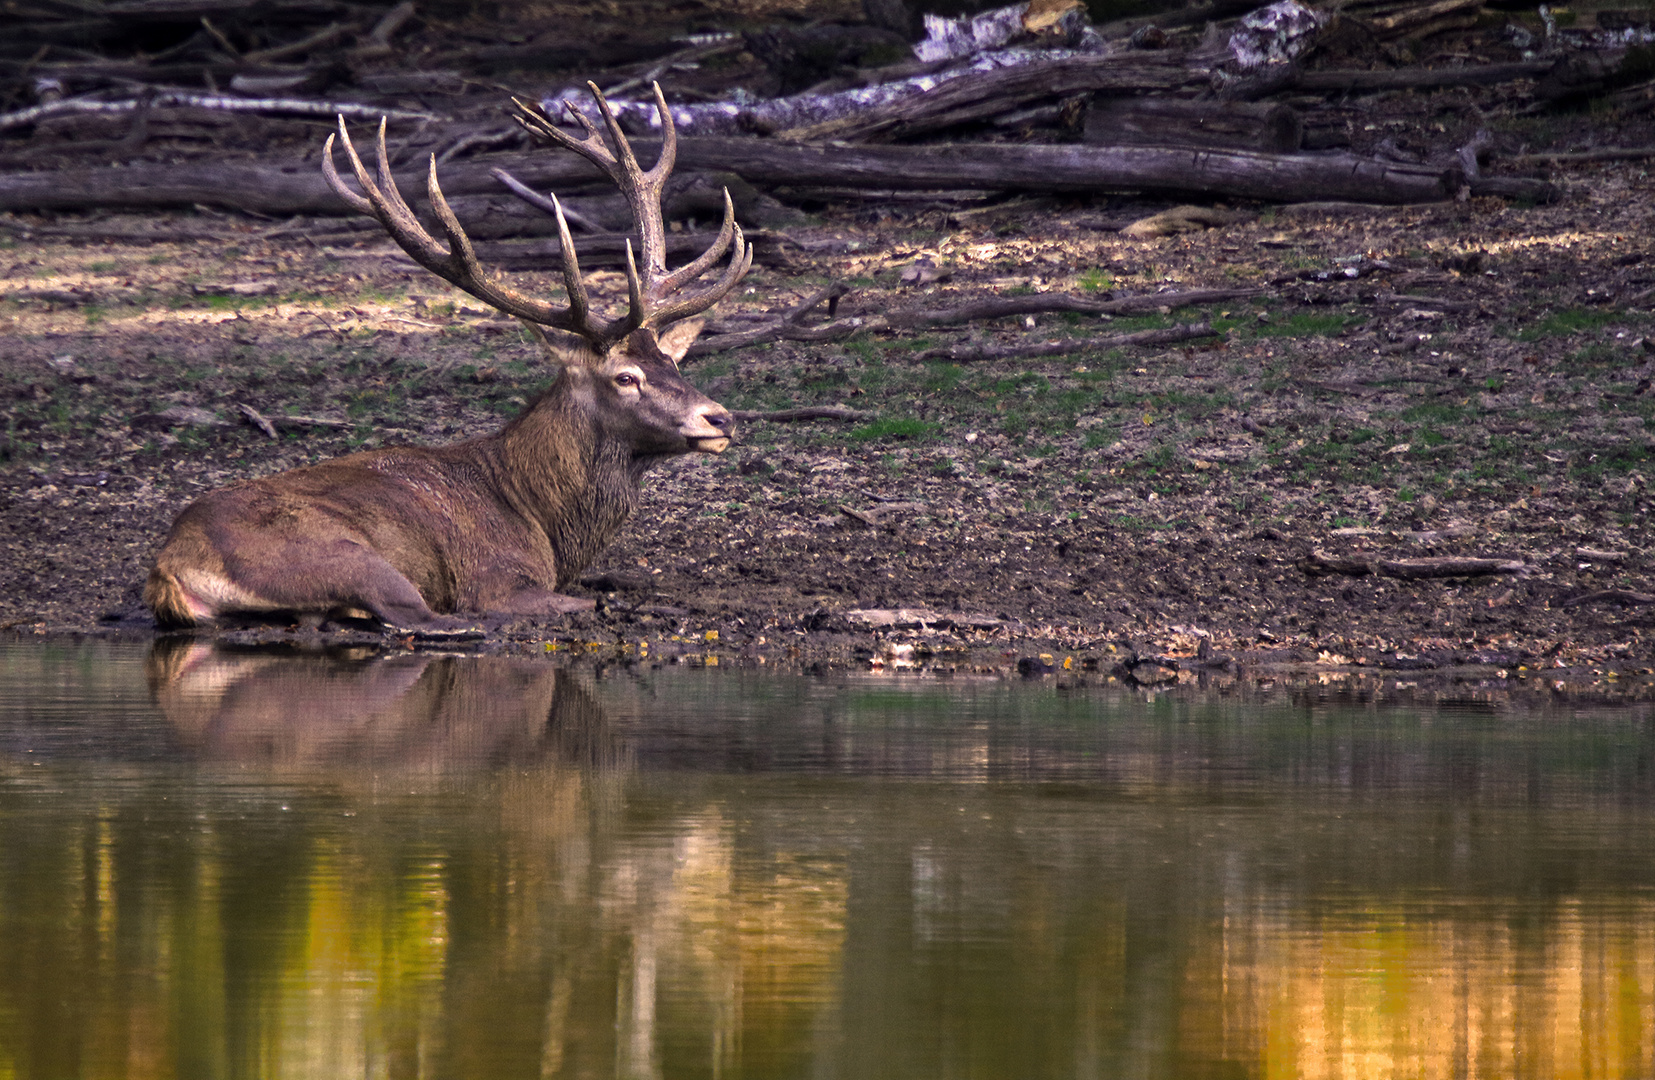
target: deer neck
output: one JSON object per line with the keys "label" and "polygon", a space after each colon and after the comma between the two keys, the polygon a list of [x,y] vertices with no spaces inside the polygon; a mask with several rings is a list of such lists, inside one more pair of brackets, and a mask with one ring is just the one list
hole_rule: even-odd
{"label": "deer neck", "polygon": [[554,384],[494,438],[503,494],[521,516],[541,526],[555,555],[559,588],[571,581],[605,548],[639,504],[638,486],[650,459],[635,457],[630,446],[606,432],[587,391],[576,376],[565,370]]}

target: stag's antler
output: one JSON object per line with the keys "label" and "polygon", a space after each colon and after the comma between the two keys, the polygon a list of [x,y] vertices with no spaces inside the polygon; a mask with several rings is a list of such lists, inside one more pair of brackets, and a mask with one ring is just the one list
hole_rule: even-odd
{"label": "stag's antler", "polygon": [[[665,267],[665,230],[660,202],[662,189],[676,157],[676,135],[670,112],[657,83],[654,88],[664,134],[660,157],[651,171],[642,171],[606,100],[594,84],[589,84],[616,147],[612,153],[588,119],[576,109],[568,109],[588,135],[578,140],[555,127],[541,108],[515,99],[521,113],[514,118],[525,127],[581,154],[609,175],[625,195],[640,233],[643,258],[642,279],[627,241],[627,265],[630,300],[628,315],[611,321],[594,318],[565,216],[554,195],[552,201],[558,227],[568,306],[561,307],[530,297],[491,277],[480,264],[473,247],[440,189],[433,155],[426,184],[432,209],[448,241],[446,247],[426,231],[399,192],[390,170],[382,119],[377,136],[377,182],[361,160],[340,117],[338,134],[363,195],[357,194],[344,183],[333,162],[334,137],[330,134],[324,148],[323,173],[331,187],[353,208],[376,217],[389,234],[418,264],[495,308],[529,323],[575,333],[602,354],[638,328],[654,331],[705,310],[729,293],[751,265],[752,253],[734,219],[733,205],[726,189],[724,222],[714,243],[692,262],[671,273]],[[672,300],[668,298],[712,267],[727,250],[731,252],[729,264],[717,282],[698,292]]]}
{"label": "stag's antler", "polygon": [[[614,181],[626,198],[640,233],[643,274],[641,281],[628,240],[627,257],[631,302],[628,317],[611,325],[623,336],[640,327],[655,330],[708,309],[732,290],[751,265],[751,253],[737,224],[728,190],[724,191],[725,212],[722,226],[712,245],[692,262],[669,274],[665,266],[666,246],[661,197],[665,182],[675,163],[677,144],[674,121],[658,83],[652,84],[663,133],[658,162],[647,172],[642,170],[608,103],[595,83],[587,82],[615,148],[613,152],[585,114],[566,103],[567,112],[587,134],[579,140],[558,128],[540,105],[513,98],[520,111],[513,118],[533,135],[544,137],[587,158]],[[702,291],[668,302],[668,298],[713,266],[728,251],[733,252],[722,278]],[[559,211],[560,236],[566,269],[574,263],[572,240]]]}

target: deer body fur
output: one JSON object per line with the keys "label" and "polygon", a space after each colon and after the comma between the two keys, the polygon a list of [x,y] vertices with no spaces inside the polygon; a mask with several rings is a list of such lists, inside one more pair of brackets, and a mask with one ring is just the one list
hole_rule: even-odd
{"label": "deer body fur", "polygon": [[[360,453],[221,489],[186,507],[162,548],[145,586],[145,600],[162,626],[190,626],[244,616],[367,617],[395,630],[438,635],[472,632],[479,617],[552,615],[593,606],[559,592],[595,559],[637,507],[640,480],[651,464],[687,452],[721,453],[730,443],[731,414],[684,381],[676,366],[702,327],[692,316],[730,291],[751,260],[729,213],[721,237],[735,252],[722,280],[697,296],[667,304],[664,299],[717,256],[720,243],[690,267],[668,275],[661,260],[659,187],[672,162],[668,148],[650,174],[640,172],[600,96],[619,154],[593,159],[621,171],[644,237],[644,281],[631,271],[631,315],[603,325],[590,318],[567,227],[558,214],[570,308],[519,310],[534,304],[481,273],[432,176],[431,199],[451,241],[447,253],[411,218],[383,167],[377,186],[346,143],[366,199],[342,187],[327,155],[330,181],[378,216],[406,251],[456,284],[521,318],[538,332],[562,370],[552,386],[497,434],[444,447],[386,449]],[[541,328],[572,332],[579,344],[556,346]],[[556,135],[591,157],[596,134],[586,141]]]}

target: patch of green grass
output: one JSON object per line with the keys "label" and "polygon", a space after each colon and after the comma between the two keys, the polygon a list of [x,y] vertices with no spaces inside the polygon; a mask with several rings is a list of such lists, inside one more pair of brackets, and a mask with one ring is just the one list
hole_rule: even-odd
{"label": "patch of green grass", "polygon": [[118,268],[118,263],[112,260],[98,260],[88,264],[87,268],[88,272],[101,274],[115,272]]}
{"label": "patch of green grass", "polygon": [[1086,292],[1098,292],[1110,290],[1114,287],[1114,279],[1110,273],[1100,268],[1090,268],[1081,274],[1078,279],[1079,287]]}
{"label": "patch of green grass", "polygon": [[1629,445],[1601,449],[1583,456],[1575,461],[1569,471],[1572,476],[1578,480],[1589,483],[1602,479],[1606,474],[1624,474],[1637,467],[1648,464],[1651,460],[1650,449],[1641,445]]}
{"label": "patch of green grass", "polygon": [[1625,314],[1613,309],[1576,307],[1556,310],[1516,332],[1516,339],[1525,342],[1597,329],[1625,318]]}
{"label": "patch of green grass", "polygon": [[1169,445],[1161,445],[1155,447],[1130,464],[1129,471],[1142,475],[1155,476],[1180,472],[1178,457],[1175,448]]}
{"label": "patch of green grass", "polygon": [[1569,353],[1560,368],[1567,371],[1577,372],[1625,366],[1617,347],[1605,342],[1596,342],[1584,346]]}
{"label": "patch of green grass", "polygon": [[1114,427],[1099,425],[1088,430],[1083,440],[1083,447],[1088,450],[1093,450],[1109,446],[1118,441],[1118,432]]}
{"label": "patch of green grass", "polygon": [[1402,421],[1412,423],[1452,425],[1468,417],[1470,412],[1467,407],[1441,402],[1425,402],[1405,409],[1399,417]]}
{"label": "patch of green grass", "polygon": [[934,362],[926,365],[921,378],[921,384],[926,392],[933,394],[947,393],[955,389],[966,375],[966,369],[958,364],[947,362]]}
{"label": "patch of green grass", "polygon": [[878,419],[851,431],[848,438],[855,442],[868,442],[883,439],[924,439],[934,437],[942,430],[941,424],[910,418],[888,417]]}
{"label": "patch of green grass", "polygon": [[1169,530],[1177,528],[1177,523],[1159,522],[1149,521],[1135,515],[1122,514],[1115,517],[1113,522],[1118,528],[1140,531],[1148,531]]}

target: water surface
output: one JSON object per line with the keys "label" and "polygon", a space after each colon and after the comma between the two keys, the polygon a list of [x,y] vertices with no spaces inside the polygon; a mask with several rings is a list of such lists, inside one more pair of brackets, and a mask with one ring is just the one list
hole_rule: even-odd
{"label": "water surface", "polygon": [[423,654],[289,655],[182,647],[0,645],[0,1077],[70,1077],[1647,1077],[1655,1075],[1655,741],[1648,706],[1597,707],[1469,690],[1449,701],[1381,700],[1333,689],[1186,688],[1153,696],[1119,687],[883,676],[816,678],[673,667],[574,671],[536,660]]}

